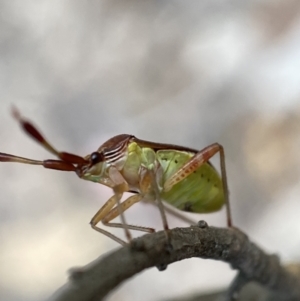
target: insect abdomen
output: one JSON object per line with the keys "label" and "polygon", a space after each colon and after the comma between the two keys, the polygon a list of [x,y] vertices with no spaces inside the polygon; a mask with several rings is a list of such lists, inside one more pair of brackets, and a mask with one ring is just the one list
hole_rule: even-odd
{"label": "insect abdomen", "polygon": [[[216,211],[220,209],[224,203],[224,198],[221,179],[216,170],[208,163],[204,163],[203,165],[187,177],[175,185],[168,192],[162,191],[161,194],[162,199],[179,209],[185,211],[203,213]],[[162,184],[188,161],[194,154],[186,152],[176,151],[171,151],[159,151],[157,155],[163,169],[163,175]]]}

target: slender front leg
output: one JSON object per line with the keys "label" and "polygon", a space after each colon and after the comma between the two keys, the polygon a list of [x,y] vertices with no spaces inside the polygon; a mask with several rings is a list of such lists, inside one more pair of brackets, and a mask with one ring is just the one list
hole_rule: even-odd
{"label": "slender front leg", "polygon": [[126,242],[120,239],[111,233],[100,228],[96,226],[100,221],[102,221],[116,204],[119,201],[116,199],[120,197],[117,195],[113,195],[99,210],[94,216],[91,221],[90,223],[92,228],[97,231],[105,235],[119,243],[124,246],[126,245]]}
{"label": "slender front leg", "polygon": [[[119,211],[117,207],[115,207],[102,219],[102,223],[107,226],[119,228],[124,228],[124,225],[121,223],[111,223],[109,222],[118,216],[119,216]],[[120,204],[122,212],[123,212],[128,209],[135,204],[139,202],[144,198],[141,194],[137,194],[130,196],[130,197]],[[127,224],[128,229],[141,231],[151,233],[155,232],[154,228],[139,226]]]}
{"label": "slender front leg", "polygon": [[114,167],[110,167],[108,172],[110,180],[115,184],[112,188],[114,192],[114,196],[100,209],[92,219],[91,224],[94,229],[106,235],[123,245],[126,244],[125,242],[116,237],[112,234],[95,226],[98,222],[103,220],[104,218],[113,207],[116,204],[121,219],[127,240],[131,241],[132,238],[122,210],[120,201],[123,195],[123,193],[129,190],[128,184],[127,183],[119,171]]}
{"label": "slender front leg", "polygon": [[[120,239],[111,233],[100,228],[96,226],[100,221],[106,226],[120,228],[124,228],[124,223],[111,223],[109,222],[120,215],[120,209],[122,213],[136,203],[142,200],[142,195],[138,194],[132,196],[131,196],[122,203],[120,203],[120,208],[117,206],[115,207],[117,203],[118,195],[113,195],[100,209],[95,215],[90,222],[93,229],[105,235],[119,243],[124,246],[128,243]],[[153,228],[131,225],[127,224],[127,229],[141,231],[151,233],[156,232]]]}
{"label": "slender front leg", "polygon": [[121,221],[124,226],[125,235],[126,235],[128,241],[131,241],[132,238],[129,229],[128,229],[124,214],[121,208],[120,201],[123,195],[123,193],[129,190],[129,187],[123,176],[121,174],[115,167],[110,167],[108,172],[110,179],[116,184],[113,188],[114,193],[118,196],[116,200],[117,200],[117,206],[121,220]]}
{"label": "slender front leg", "polygon": [[164,187],[164,191],[169,191],[174,185],[178,183],[184,179],[196,170],[218,152],[220,153],[220,162],[222,183],[226,208],[227,217],[227,221],[228,227],[232,227],[232,222],[230,206],[229,199],[229,194],[228,190],[226,170],[225,163],[225,157],[224,150],[223,146],[217,143],[214,143],[195,154],[191,159],[176,172],[165,182]]}

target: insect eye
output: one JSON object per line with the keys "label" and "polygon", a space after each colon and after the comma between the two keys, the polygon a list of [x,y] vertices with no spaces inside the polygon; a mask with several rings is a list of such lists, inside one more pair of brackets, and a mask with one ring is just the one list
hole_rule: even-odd
{"label": "insect eye", "polygon": [[90,159],[92,164],[96,164],[100,162],[100,161],[104,161],[102,160],[103,158],[102,154],[98,153],[99,152],[95,152],[91,154]]}

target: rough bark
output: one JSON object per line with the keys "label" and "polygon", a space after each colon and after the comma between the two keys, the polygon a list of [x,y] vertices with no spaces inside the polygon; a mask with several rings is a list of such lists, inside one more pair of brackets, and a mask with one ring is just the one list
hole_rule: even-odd
{"label": "rough bark", "polygon": [[[277,256],[264,253],[260,248],[250,241],[246,235],[237,229],[233,228],[221,228],[209,227],[201,220],[198,225],[187,228],[177,228],[170,230],[170,245],[166,243],[166,235],[163,231],[143,236],[133,240],[131,244],[104,255],[100,257],[85,267],[71,269],[69,281],[47,300],[52,301],[92,301],[101,300],[122,282],[145,269],[155,266],[162,270],[168,265],[177,261],[193,257],[207,258],[224,261],[230,264],[232,268],[238,270],[239,274],[227,292],[222,292],[222,299],[219,293],[203,296],[186,297],[182,300],[232,300],[241,291],[239,300],[266,300],[281,301],[286,300],[293,301],[300,300],[300,273],[293,273],[289,270],[281,266]],[[243,291],[243,287],[252,280],[261,286],[256,285],[259,298],[249,299],[249,293],[243,297],[243,292],[247,289],[248,284]],[[254,293],[254,288],[248,291]]]}

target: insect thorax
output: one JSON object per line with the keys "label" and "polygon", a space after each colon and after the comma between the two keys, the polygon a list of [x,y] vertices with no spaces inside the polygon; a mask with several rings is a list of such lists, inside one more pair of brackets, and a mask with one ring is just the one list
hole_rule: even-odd
{"label": "insect thorax", "polygon": [[150,170],[154,173],[158,186],[161,191],[165,182],[171,176],[191,158],[194,154],[192,153],[174,150],[159,150],[155,151],[154,149],[147,147],[142,147],[135,142],[131,142],[128,146],[126,159],[121,172],[128,183],[133,189],[138,188],[140,180],[146,170]]}
{"label": "insect thorax", "polygon": [[170,191],[163,191],[164,183],[187,162],[195,155],[191,152],[172,150],[155,150],[151,148],[139,146],[136,142],[131,142],[128,146],[126,159],[121,172],[123,176],[129,185],[131,190],[140,192],[140,182],[146,170],[153,171],[161,196],[165,201],[182,210],[194,212],[209,212],[219,210],[224,201],[221,179],[218,173],[209,163],[205,163],[194,172],[178,183],[174,185]]}

